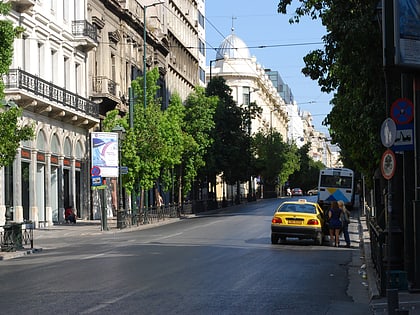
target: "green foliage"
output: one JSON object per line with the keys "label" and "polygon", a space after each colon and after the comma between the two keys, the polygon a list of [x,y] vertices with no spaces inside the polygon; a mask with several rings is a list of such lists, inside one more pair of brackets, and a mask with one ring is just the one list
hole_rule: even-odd
{"label": "green foliage", "polygon": [[255,134],[252,142],[253,156],[258,157],[255,162],[255,165],[257,174],[261,176],[265,184],[283,184],[289,177],[289,176],[299,169],[300,163],[296,145],[294,144],[288,144],[284,142],[280,133],[276,131],[269,132],[266,130],[262,130]]}
{"label": "green foliage", "polygon": [[319,161],[315,161],[311,158],[308,155],[310,148],[310,143],[303,145],[300,149],[299,147],[297,154],[299,155],[300,164],[300,168],[293,173],[289,178],[290,183],[294,187],[299,187],[306,191],[317,186],[318,184],[319,171],[325,167],[323,163]]}
{"label": "green foliage", "polygon": [[243,108],[238,106],[231,95],[231,90],[222,77],[216,77],[211,80],[207,87],[206,94],[218,97],[218,102],[214,118],[215,123],[215,127],[212,133],[212,137],[214,140],[213,144],[206,157],[207,165],[206,172],[208,176],[214,177],[218,174],[222,173],[225,181],[230,184],[238,182],[242,182],[249,179],[251,170],[250,136],[248,132],[248,126],[250,114],[249,108]]}
{"label": "green foliage", "polygon": [[[301,17],[306,15],[312,18],[320,18],[328,33],[324,38],[324,49],[310,52],[304,57],[305,67],[302,71],[305,75],[317,81],[322,91],[335,93],[331,103],[333,107],[331,112],[324,121],[324,125],[329,125],[332,141],[340,147],[345,166],[353,165],[355,169],[371,177],[378,166],[382,152],[379,134],[380,125],[387,115],[385,105],[384,81],[382,65],[382,51],[381,34],[376,15],[377,0],[350,1],[344,0],[300,0],[292,22],[298,22]],[[278,11],[286,14],[286,8],[291,4],[291,0],[279,1]]]}
{"label": "green foliage", "polygon": [[217,97],[211,96],[206,96],[205,91],[202,87],[196,87],[193,93],[188,96],[185,106],[185,122],[183,128],[185,135],[184,150],[183,155],[184,195],[191,190],[192,181],[196,178],[199,169],[205,166],[206,162],[204,158],[207,153],[207,151],[212,144],[213,140],[211,136],[213,130],[215,126],[214,117],[217,104]]}
{"label": "green foliage", "polygon": [[0,167],[6,166],[11,164],[14,160],[16,156],[17,149],[19,149],[20,141],[24,141],[32,139],[34,135],[33,126],[20,126],[19,120],[22,115],[22,110],[16,106],[10,107],[10,103],[6,105],[4,104],[0,104],[0,110],[2,111],[0,114],[0,124],[3,128],[0,128],[0,139],[3,139],[0,143]]}
{"label": "green foliage", "polygon": [[[0,167],[6,166],[11,164],[16,156],[16,152],[20,144],[20,141],[24,141],[32,139],[34,135],[33,127],[28,125],[24,126],[20,124],[20,118],[22,115],[22,111],[17,105],[12,102],[8,102],[4,101],[4,84],[2,80],[0,80],[0,99],[2,99],[0,106],[0,124],[2,127],[0,131],[0,139],[2,139],[0,146]],[[4,74],[8,72],[13,58],[13,43],[15,39],[22,31],[22,27],[14,27],[12,22],[2,19],[0,22],[0,40],[1,44],[0,55],[0,74]],[[10,10],[10,3],[6,4],[0,1],[0,15],[7,15]]]}

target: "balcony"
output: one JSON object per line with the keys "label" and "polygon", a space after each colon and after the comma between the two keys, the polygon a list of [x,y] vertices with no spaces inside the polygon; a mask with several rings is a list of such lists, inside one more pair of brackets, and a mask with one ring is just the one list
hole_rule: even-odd
{"label": "balcony", "polygon": [[104,76],[93,77],[93,81],[92,96],[98,98],[108,98],[115,102],[119,102],[119,100],[117,96],[117,83],[110,79]]}
{"label": "balcony", "polygon": [[77,20],[72,22],[72,33],[75,37],[76,47],[86,52],[98,46],[97,39],[97,29],[96,25],[92,24],[85,20]]}
{"label": "balcony", "polygon": [[8,74],[3,75],[3,80],[5,87],[5,94],[6,98],[14,100],[21,108],[58,120],[70,123],[74,125],[85,126],[89,129],[99,123],[99,106],[93,102],[67,90],[20,69],[11,69]]}
{"label": "balcony", "polygon": [[13,10],[20,13],[24,13],[29,11],[34,6],[36,1],[34,0],[13,0],[11,1],[10,1]]}

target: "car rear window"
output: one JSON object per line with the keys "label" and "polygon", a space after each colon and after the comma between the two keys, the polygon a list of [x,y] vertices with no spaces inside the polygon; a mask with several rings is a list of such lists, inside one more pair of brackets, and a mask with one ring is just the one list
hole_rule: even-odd
{"label": "car rear window", "polygon": [[278,212],[292,212],[303,213],[316,214],[316,210],[314,206],[312,205],[306,204],[302,205],[298,205],[292,204],[294,205],[286,204],[288,205],[283,205],[279,210]]}

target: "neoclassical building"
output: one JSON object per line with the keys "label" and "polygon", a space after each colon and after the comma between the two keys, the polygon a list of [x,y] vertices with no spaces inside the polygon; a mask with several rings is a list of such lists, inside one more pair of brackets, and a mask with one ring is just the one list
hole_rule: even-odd
{"label": "neoclassical building", "polygon": [[[207,82],[214,77],[220,76],[224,78],[227,85],[231,88],[233,98],[237,105],[245,107],[254,102],[262,109],[262,113],[257,117],[251,121],[250,131],[252,135],[261,129],[270,130],[275,130],[280,133],[285,141],[287,140],[288,124],[288,118],[286,104],[273,84],[265,70],[257,61],[256,57],[252,57],[248,48],[242,40],[232,32],[232,33],[223,40],[217,50],[215,59],[210,61],[210,65],[206,74]],[[252,193],[257,184],[257,179],[253,177],[250,188],[249,184],[242,187],[242,192],[244,196]],[[228,187],[220,187],[226,185],[218,181],[223,185],[219,185],[217,195],[221,196],[224,192],[235,194],[235,190]]]}
{"label": "neoclassical building", "polygon": [[11,0],[12,10],[6,18],[25,29],[23,35],[14,41],[14,54],[10,72],[4,76],[6,100],[14,103],[23,109],[22,123],[34,126],[35,136],[33,140],[22,143],[13,165],[0,169],[0,203],[0,226],[4,224],[6,213],[14,221],[32,220],[37,225],[43,224],[48,225],[63,221],[64,207],[73,206],[78,216],[84,219],[98,218],[92,197],[90,183],[91,177],[90,138],[92,132],[101,131],[101,121],[109,110],[118,109],[123,116],[129,112],[131,81],[151,69],[157,67],[160,75],[158,83],[160,87],[159,96],[162,100],[162,108],[166,108],[171,94],[178,93],[184,101],[195,85],[204,85],[205,46],[204,1],[186,0],[89,0],[79,1],[39,0]]}
{"label": "neoclassical building", "polygon": [[238,106],[247,106],[251,103],[255,102],[262,110],[262,114],[251,122],[251,133],[255,133],[261,128],[273,128],[283,136],[283,139],[287,139],[288,118],[285,101],[281,97],[264,69],[257,61],[256,57],[252,57],[248,48],[242,40],[232,32],[232,33],[223,40],[216,52],[216,60],[211,60],[207,73],[208,82],[213,77],[221,76],[226,80],[226,84],[232,89],[232,95],[234,100]]}

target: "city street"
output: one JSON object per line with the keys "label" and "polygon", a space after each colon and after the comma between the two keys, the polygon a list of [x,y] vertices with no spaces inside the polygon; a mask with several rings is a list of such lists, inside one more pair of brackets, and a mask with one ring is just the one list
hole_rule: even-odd
{"label": "city street", "polygon": [[[2,312],[9,314],[346,314],[370,314],[367,289],[358,271],[362,263],[358,243],[353,243],[350,249],[315,245],[309,241],[288,240],[286,244],[272,245],[270,241],[270,225],[273,212],[280,199],[269,199],[229,208],[215,212],[145,229],[130,228],[120,231],[93,232],[81,226],[73,226],[75,233],[69,232],[70,225],[60,234],[60,229],[38,232],[43,236],[35,240],[36,247],[43,247],[39,253],[0,262],[1,300]],[[358,239],[356,235],[352,235],[352,240]]]}

